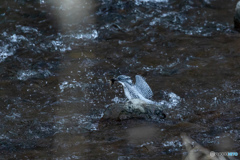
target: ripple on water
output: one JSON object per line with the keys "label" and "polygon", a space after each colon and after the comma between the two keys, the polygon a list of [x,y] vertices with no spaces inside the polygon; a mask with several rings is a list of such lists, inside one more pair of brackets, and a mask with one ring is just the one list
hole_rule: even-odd
{"label": "ripple on water", "polygon": [[39,36],[40,33],[37,28],[32,27],[28,26],[16,25],[17,28],[20,28],[23,33],[34,33],[32,34],[37,33]]}
{"label": "ripple on water", "polygon": [[95,30],[93,30],[92,33],[76,33],[71,35],[70,37],[72,37],[78,39],[83,39],[84,40],[85,39],[92,40],[97,38],[98,36],[98,32]]}
{"label": "ripple on water", "polygon": [[52,74],[48,69],[40,70],[42,69],[40,69],[36,71],[35,70],[31,70],[27,69],[29,70],[19,70],[17,73],[17,79],[20,80],[25,81],[29,79],[30,78],[46,78],[53,75]]}
{"label": "ripple on water", "polygon": [[55,134],[58,133],[78,133],[87,132],[95,130],[97,130],[98,126],[98,124],[97,122],[93,122],[94,119],[99,119],[100,117],[82,115],[80,114],[72,114],[74,115],[56,116],[54,117],[55,123],[53,127],[55,130]]}
{"label": "ripple on water", "polygon": [[36,71],[28,70],[22,70],[18,72],[17,75],[17,79],[21,80],[25,80],[24,81],[28,79],[29,78],[31,78],[35,76],[36,74],[37,76],[37,72]]}
{"label": "ripple on water", "polygon": [[169,0],[135,0],[135,4],[138,5],[140,5],[142,3],[152,2],[153,3],[168,3]]}

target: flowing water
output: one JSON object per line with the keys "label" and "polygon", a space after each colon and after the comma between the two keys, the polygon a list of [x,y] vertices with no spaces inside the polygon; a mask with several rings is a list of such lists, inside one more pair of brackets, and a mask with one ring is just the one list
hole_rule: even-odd
{"label": "flowing water", "polygon": [[[0,72],[1,76],[0,93],[0,159],[133,159],[181,159],[182,155],[186,155],[180,135],[184,132],[206,148],[216,151],[234,151],[240,153],[240,34],[233,29],[233,21],[234,11],[237,0],[110,0],[1,0],[0,5]],[[124,103],[125,99],[121,85],[109,87],[108,80],[121,74],[133,77],[137,74],[144,76],[154,93],[153,101],[164,101],[166,105],[164,111],[168,117],[162,122],[126,121],[104,128],[99,127],[99,121],[106,107],[113,103]]]}

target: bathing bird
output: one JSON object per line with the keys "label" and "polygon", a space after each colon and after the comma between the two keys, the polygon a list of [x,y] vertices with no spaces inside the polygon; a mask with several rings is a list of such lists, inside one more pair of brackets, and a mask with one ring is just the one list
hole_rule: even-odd
{"label": "bathing bird", "polygon": [[149,99],[151,99],[153,95],[153,93],[151,89],[145,80],[142,76],[138,75],[135,76],[136,81],[134,85],[130,77],[125,75],[119,75],[117,78],[113,79],[110,80],[110,84],[113,85],[115,81],[120,83],[123,87],[125,95],[129,100],[134,99],[140,99],[144,101],[149,104],[155,104],[157,103],[153,101]]}

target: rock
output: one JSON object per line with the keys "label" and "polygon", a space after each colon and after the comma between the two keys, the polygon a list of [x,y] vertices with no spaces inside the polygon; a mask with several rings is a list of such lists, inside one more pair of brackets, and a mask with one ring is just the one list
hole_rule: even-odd
{"label": "rock", "polygon": [[133,99],[128,101],[124,104],[112,104],[106,109],[102,118],[101,117],[101,121],[110,120],[120,121],[124,120],[133,119],[143,119],[151,121],[158,121],[165,118],[166,116],[163,112],[161,106],[154,105],[145,103],[145,102],[139,99]]}
{"label": "rock", "polygon": [[240,32],[240,1],[239,1],[236,6],[234,20],[234,28],[238,31]]}

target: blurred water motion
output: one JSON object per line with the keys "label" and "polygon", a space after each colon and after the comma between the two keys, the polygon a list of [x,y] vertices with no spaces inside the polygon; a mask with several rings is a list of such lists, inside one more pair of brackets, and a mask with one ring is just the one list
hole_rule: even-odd
{"label": "blurred water motion", "polygon": [[[233,17],[237,0],[226,1],[220,0],[187,1],[167,0],[109,0],[32,0],[2,0],[0,4],[0,71],[1,79],[0,102],[1,106],[0,115],[0,154],[0,159],[160,159],[179,159],[185,152],[180,134],[184,132],[205,148],[217,152],[226,150],[240,153],[239,139],[240,131],[239,119],[240,85],[240,62],[240,36],[233,28]],[[138,74],[144,76],[147,80],[154,93],[154,100],[164,102],[165,106],[166,120],[153,123],[148,121],[136,120],[108,123],[112,125],[99,126],[99,120],[103,115],[103,111],[112,103],[125,103],[125,98],[122,88],[119,84],[109,88],[108,80],[121,74],[133,77]]]}
{"label": "blurred water motion", "polygon": [[[77,0],[79,1],[71,0],[53,0],[51,1],[52,5],[52,8],[51,6],[52,11],[56,17],[55,17],[57,20],[60,28],[64,30],[68,30],[72,28],[68,26],[79,25],[83,28],[87,26],[85,25],[94,24],[95,22],[95,17],[93,16],[96,11],[95,10],[95,4],[93,0]],[[89,17],[93,17],[94,18],[89,18]]]}

